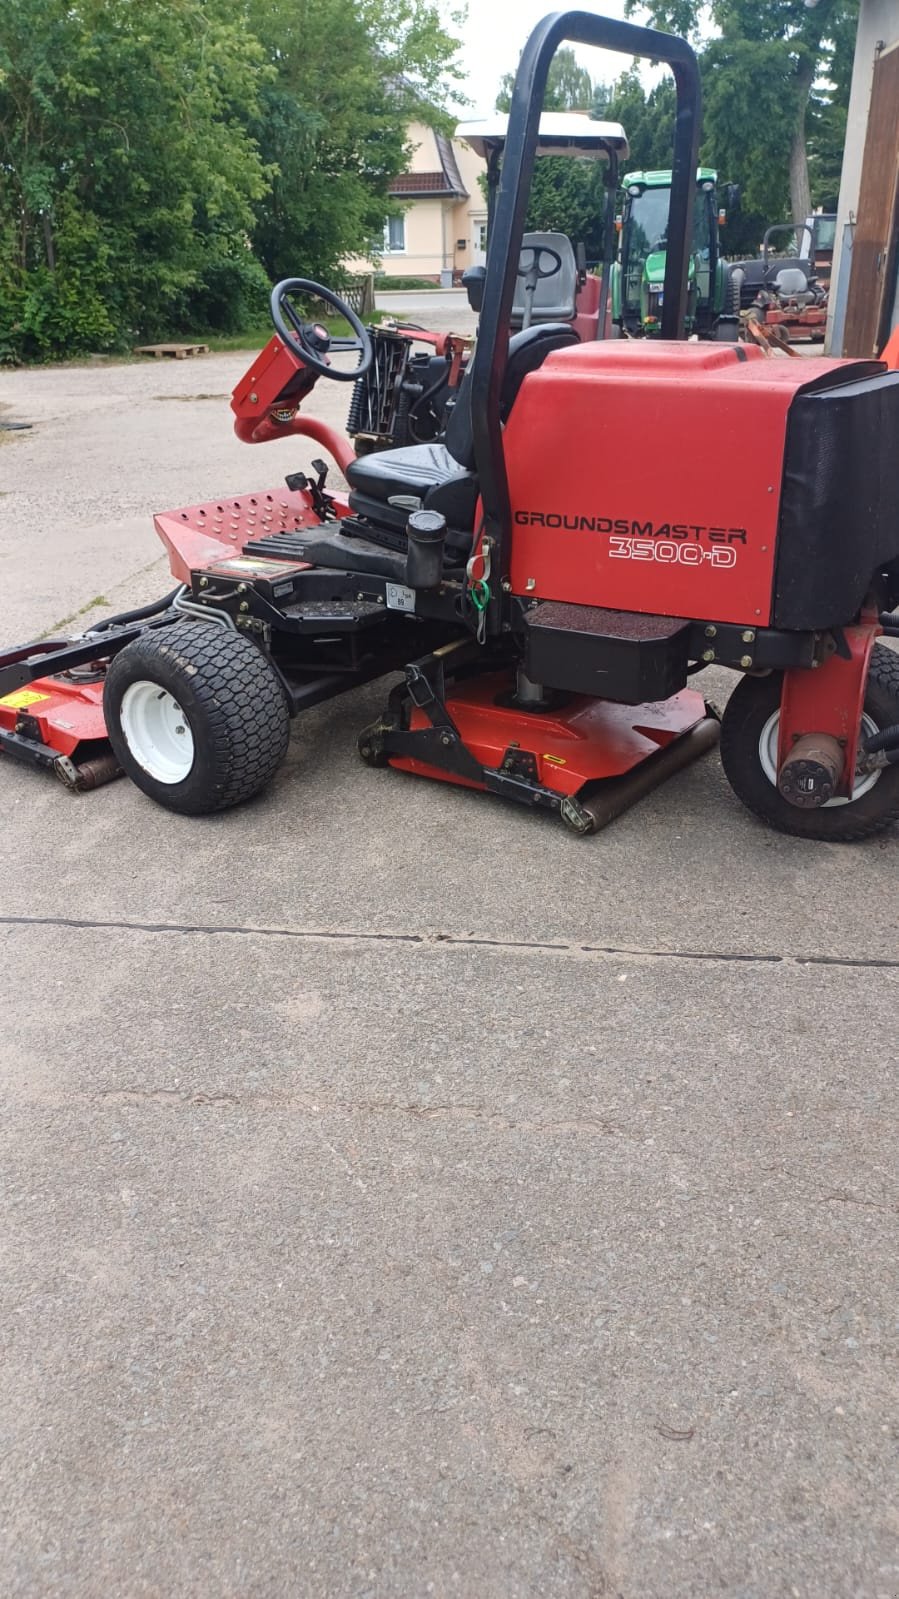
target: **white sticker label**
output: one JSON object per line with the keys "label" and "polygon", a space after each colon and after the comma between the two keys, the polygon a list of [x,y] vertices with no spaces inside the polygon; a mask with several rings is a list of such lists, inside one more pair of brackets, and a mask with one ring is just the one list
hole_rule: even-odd
{"label": "white sticker label", "polygon": [[399,611],[411,612],[415,611],[416,591],[403,585],[392,583],[386,583],[386,602],[387,608]]}

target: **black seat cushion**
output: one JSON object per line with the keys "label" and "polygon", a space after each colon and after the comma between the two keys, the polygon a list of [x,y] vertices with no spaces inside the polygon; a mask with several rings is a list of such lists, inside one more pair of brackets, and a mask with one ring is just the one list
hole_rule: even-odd
{"label": "black seat cushion", "polygon": [[346,475],[351,487],[349,502],[353,512],[371,521],[404,533],[409,514],[418,506],[439,512],[447,519],[448,543],[468,545],[473,527],[478,491],[477,479],[473,473],[464,469],[442,443],[431,442],[366,455],[349,464]]}
{"label": "black seat cushion", "polygon": [[351,462],[345,472],[351,488],[384,502],[395,496],[415,496],[423,499],[429,489],[443,483],[464,470],[442,442],[430,442],[416,445],[369,453]]}

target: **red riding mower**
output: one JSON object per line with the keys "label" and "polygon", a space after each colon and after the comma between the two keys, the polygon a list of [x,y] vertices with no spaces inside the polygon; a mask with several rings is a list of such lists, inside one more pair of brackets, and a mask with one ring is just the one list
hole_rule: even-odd
{"label": "red riding mower", "polygon": [[[769,360],[760,348],[685,342],[683,332],[699,120],[699,81],[694,53],[678,38],[575,11],[546,18],[521,55],[490,245],[479,339],[442,440],[354,458],[346,440],[296,410],[320,379],[353,382],[372,360],[370,335],[329,290],[292,279],[273,292],[275,335],[233,394],[239,436],[257,443],[293,431],[319,439],[348,477],[349,495],[328,492],[324,466],[279,488],[180,509],[155,519],[179,588],[165,600],[70,642],[33,644],[0,658],[0,694],[6,694],[2,747],[89,784],[118,762],[145,793],[176,812],[203,813],[233,805],[262,789],[286,753],[291,715],[389,671],[403,674],[379,718],[359,736],[363,760],[491,793],[555,813],[578,834],[591,832],[715,742],[719,727],[690,678],[713,661],[742,673],[723,716],[720,753],[736,795],[774,828],[817,839],[856,840],[880,830],[899,814],[899,656],[875,640],[892,630],[899,583],[899,374],[875,362]],[[568,322],[508,331],[547,66],[565,39],[654,58],[672,66],[678,99],[661,341],[581,342]],[[290,296],[315,293],[346,314],[354,337],[338,341],[300,316]],[[101,745],[100,692],[111,751]]]}
{"label": "red riding mower", "polygon": [[[819,257],[815,242],[825,223],[832,243],[834,218],[813,216],[801,230],[790,224],[774,224],[765,231],[761,258],[730,264],[729,275],[734,310],[742,316],[742,337],[765,345],[774,342],[785,348],[797,341],[823,341],[826,329],[829,281],[829,264],[826,251]],[[800,247],[808,253],[778,257],[773,254],[771,244],[775,235],[788,234],[791,245],[796,243],[797,232],[801,237]],[[818,259],[824,277],[819,276]],[[774,329],[774,340],[769,336]]]}

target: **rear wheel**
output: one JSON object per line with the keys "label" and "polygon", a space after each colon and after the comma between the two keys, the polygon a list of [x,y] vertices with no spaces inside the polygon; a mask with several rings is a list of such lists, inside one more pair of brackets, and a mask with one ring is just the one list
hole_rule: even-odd
{"label": "rear wheel", "polygon": [[[764,677],[744,677],[736,687],[723,714],[720,751],[723,768],[732,789],[745,806],[778,831],[819,841],[856,842],[877,834],[899,817],[899,765],[858,774],[851,798],[835,798],[819,808],[805,811],[789,803],[776,788],[776,769],[782,674],[772,673]],[[862,730],[863,737],[899,722],[899,655],[879,644],[872,651],[865,697]]]}
{"label": "rear wheel", "polygon": [[110,741],[121,766],[143,792],[166,808],[184,814],[199,815],[231,807],[251,797],[265,786],[285,755],[289,739],[289,712],[281,682],[261,650],[248,637],[205,622],[180,622],[142,634],[115,657],[108,670],[104,694],[104,709]]}

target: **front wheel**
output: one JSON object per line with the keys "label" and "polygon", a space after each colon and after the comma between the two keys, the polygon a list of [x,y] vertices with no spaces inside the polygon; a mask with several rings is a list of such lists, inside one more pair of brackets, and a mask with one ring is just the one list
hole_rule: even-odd
{"label": "front wheel", "polygon": [[265,786],[287,752],[290,720],[286,697],[276,673],[260,649],[246,636],[206,622],[185,621],[146,631],[112,659],[104,690],[104,710],[110,742],[121,766],[143,792],[163,806],[181,814],[200,815],[228,808],[250,798]]}
{"label": "front wheel", "polygon": [[[819,841],[856,842],[878,834],[899,817],[899,765],[857,774],[851,798],[834,798],[818,809],[801,810],[784,798],[777,789],[777,760],[782,674],[772,673],[763,677],[743,677],[735,689],[723,713],[720,750],[722,764],[730,786],[744,805],[777,831]],[[899,655],[879,644],[871,652],[862,723],[862,738],[899,722]]]}

